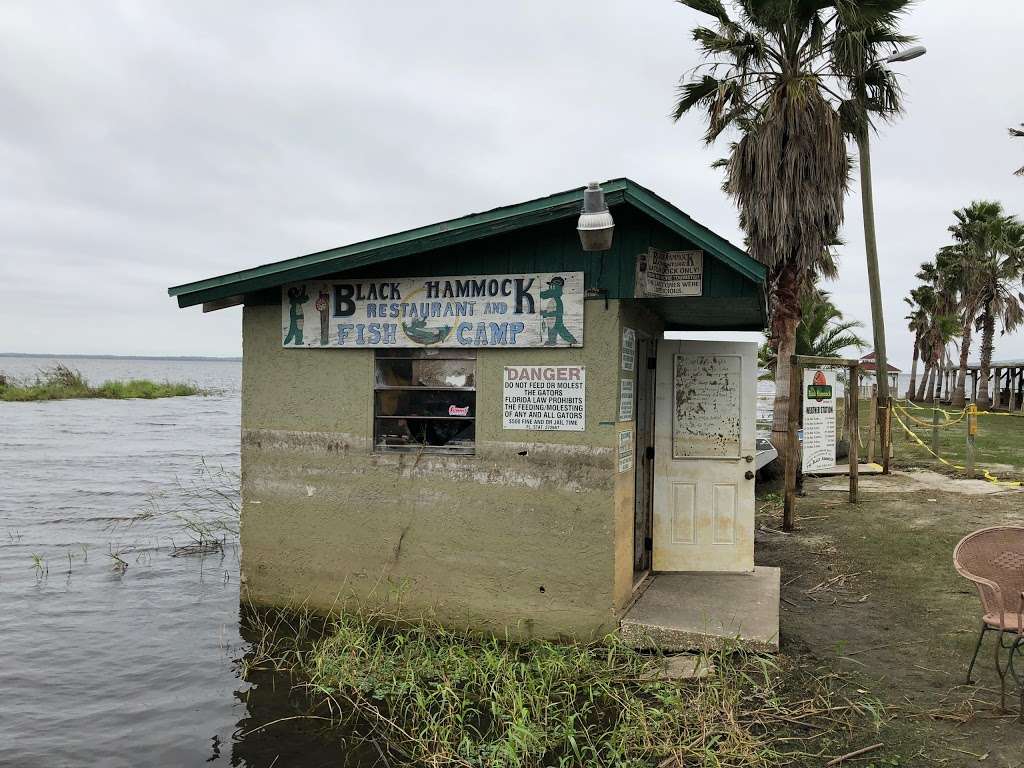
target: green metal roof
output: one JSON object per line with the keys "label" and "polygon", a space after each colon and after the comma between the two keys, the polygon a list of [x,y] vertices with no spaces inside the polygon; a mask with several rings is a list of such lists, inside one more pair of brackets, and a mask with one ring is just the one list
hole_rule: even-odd
{"label": "green metal roof", "polygon": [[[353,269],[565,218],[575,218],[579,214],[583,191],[582,187],[537,199],[381,237],[169,288],[169,295],[177,298],[180,307],[236,299],[246,294],[291,282]],[[629,204],[692,242],[752,281],[763,284],[766,269],[742,250],[697,222],[676,207],[630,179],[620,178],[602,183],[608,205]]]}

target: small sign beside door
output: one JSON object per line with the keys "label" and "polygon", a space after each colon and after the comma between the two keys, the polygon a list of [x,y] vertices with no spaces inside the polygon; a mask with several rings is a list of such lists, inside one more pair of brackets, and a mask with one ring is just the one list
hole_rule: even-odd
{"label": "small sign beside door", "polygon": [[622,371],[632,372],[635,368],[636,346],[636,333],[634,329],[630,328],[624,328],[622,332],[621,365]]}
{"label": "small sign beside door", "polygon": [[618,421],[622,422],[627,421],[632,421],[634,417],[634,412],[635,390],[634,381],[631,376],[630,378],[621,378],[620,380]]}
{"label": "small sign beside door", "polygon": [[618,473],[627,472],[633,468],[633,457],[634,453],[633,442],[633,430],[623,430],[618,432]]}

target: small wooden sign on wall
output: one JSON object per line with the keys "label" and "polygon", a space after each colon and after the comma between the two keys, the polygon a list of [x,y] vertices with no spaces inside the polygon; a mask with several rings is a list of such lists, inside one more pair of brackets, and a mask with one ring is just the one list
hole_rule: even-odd
{"label": "small wooden sign on wall", "polygon": [[699,250],[689,251],[664,251],[649,247],[647,253],[638,255],[636,261],[635,298],[701,296],[703,281],[703,252]]}

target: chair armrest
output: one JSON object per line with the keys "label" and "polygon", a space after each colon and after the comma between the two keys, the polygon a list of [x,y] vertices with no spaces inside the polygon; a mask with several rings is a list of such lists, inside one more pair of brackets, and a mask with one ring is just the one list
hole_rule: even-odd
{"label": "chair armrest", "polygon": [[[985,586],[993,590],[996,594],[1001,596],[1001,590],[998,584],[995,582],[965,571],[958,569],[959,574],[968,580],[976,584]],[[1024,596],[1024,592],[1022,592],[1022,596]]]}
{"label": "chair armrest", "polygon": [[[999,585],[995,582],[968,572],[957,567],[958,573],[966,579],[974,583],[978,588],[983,604],[984,609],[985,595],[981,588],[986,588],[990,589],[997,601],[1000,608],[1000,621],[1002,626],[1005,626],[1005,606],[1002,597],[1002,593]],[[1024,593],[1022,593],[1022,603],[1021,607],[1024,608]]]}

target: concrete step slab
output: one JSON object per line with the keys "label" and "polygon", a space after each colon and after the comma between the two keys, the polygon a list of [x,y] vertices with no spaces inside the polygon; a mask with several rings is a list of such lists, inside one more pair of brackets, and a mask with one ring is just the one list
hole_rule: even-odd
{"label": "concrete step slab", "polygon": [[717,649],[739,645],[755,652],[778,652],[779,624],[780,568],[757,566],[752,573],[689,572],[656,574],[650,585],[620,621],[620,634],[625,642],[638,649],[659,649],[665,653],[703,649]]}

